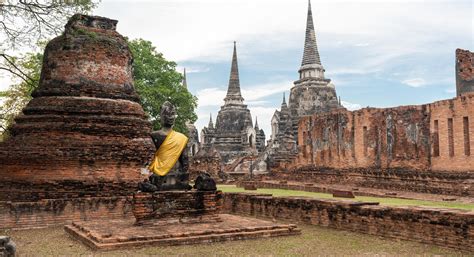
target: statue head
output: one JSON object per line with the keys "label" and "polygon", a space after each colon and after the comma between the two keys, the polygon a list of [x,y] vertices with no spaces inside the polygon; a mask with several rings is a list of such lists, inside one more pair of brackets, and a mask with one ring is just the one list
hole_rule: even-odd
{"label": "statue head", "polygon": [[168,101],[166,101],[162,104],[160,114],[161,123],[162,127],[171,128],[174,124],[177,117],[177,114],[175,106]]}

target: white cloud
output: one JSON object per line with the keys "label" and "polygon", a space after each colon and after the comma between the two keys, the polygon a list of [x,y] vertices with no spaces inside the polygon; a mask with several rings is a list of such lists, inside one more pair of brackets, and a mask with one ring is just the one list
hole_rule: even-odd
{"label": "white cloud", "polygon": [[362,108],[362,106],[360,104],[352,103],[344,101],[341,101],[341,104],[346,108],[351,111],[357,110]]}
{"label": "white cloud", "polygon": [[192,73],[199,73],[206,72],[210,71],[210,68],[205,66],[186,66],[177,65],[176,70],[181,73],[182,73],[185,67],[186,71],[187,74]]}
{"label": "white cloud", "polygon": [[415,88],[422,87],[427,84],[425,80],[422,78],[413,78],[411,79],[407,79],[402,81],[402,83]]}
{"label": "white cloud", "polygon": [[292,87],[293,83],[288,80],[287,80],[279,82],[262,84],[260,84],[246,87],[241,89],[242,90],[242,94],[245,100],[251,101],[255,101],[268,96],[286,91]]}
{"label": "white cloud", "polygon": [[198,99],[198,106],[200,107],[213,106],[218,106],[223,105],[223,100],[226,94],[226,91],[219,88],[214,87],[212,88],[207,88],[197,91],[196,95]]}
{"label": "white cloud", "polygon": [[374,67],[368,68],[353,68],[341,67],[339,68],[333,69],[326,72],[326,73],[328,76],[347,75],[363,75],[378,72],[382,70],[379,68]]}
{"label": "white cloud", "polygon": [[[241,92],[244,99],[244,103],[251,105],[262,105],[266,103],[266,101],[259,100],[265,97],[284,92],[289,89],[292,85],[291,81],[281,81],[283,82],[270,83],[254,85],[241,88]],[[227,87],[213,87],[211,88],[205,88],[197,91],[198,105],[199,107],[214,106],[220,106],[224,104],[223,100],[227,92]]]}
{"label": "white cloud", "polygon": [[[248,49],[252,53],[269,50],[281,51],[282,47],[301,46],[304,40],[304,32],[306,20],[307,0],[282,0],[278,1],[271,0],[188,1],[141,1],[131,4],[103,0],[94,14],[119,19],[118,31],[131,38],[144,38],[152,41],[157,47],[169,59],[177,61],[196,59],[210,61],[227,60],[232,41],[245,44],[249,39],[257,38],[266,43],[255,49]],[[451,3],[446,1],[437,1],[428,5],[422,1],[344,1],[320,1],[312,3],[313,15],[320,45],[333,44],[335,42],[326,42],[325,34],[332,33],[342,35],[336,42],[345,42],[357,35],[363,35],[364,39],[355,42],[360,46],[371,45],[363,48],[376,48],[387,49],[386,54],[402,49],[423,49],[427,41],[439,40],[439,34],[448,37],[453,35],[464,34],[471,32],[465,25],[470,23],[469,10],[460,13],[462,2]]]}

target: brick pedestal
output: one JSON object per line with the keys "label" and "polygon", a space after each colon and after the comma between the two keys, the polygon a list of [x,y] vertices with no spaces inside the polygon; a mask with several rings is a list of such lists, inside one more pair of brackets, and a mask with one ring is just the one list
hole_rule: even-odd
{"label": "brick pedestal", "polygon": [[133,197],[133,213],[135,217],[137,225],[149,224],[153,224],[157,225],[161,224],[184,223],[218,222],[220,219],[218,213],[220,207],[221,191],[214,191],[210,192],[202,191],[169,191],[150,193],[136,193]]}

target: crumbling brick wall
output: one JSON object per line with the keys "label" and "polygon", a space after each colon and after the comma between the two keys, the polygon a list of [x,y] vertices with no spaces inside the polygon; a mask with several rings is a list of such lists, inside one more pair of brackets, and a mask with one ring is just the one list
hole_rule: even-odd
{"label": "crumbling brick wall", "polygon": [[345,201],[330,199],[316,199],[296,197],[272,197],[271,195],[234,193],[224,193],[223,209],[225,212],[256,216],[261,217],[281,219],[321,226],[345,230],[398,239],[414,241],[460,249],[470,252],[474,251],[474,213],[458,210],[434,208],[410,207],[394,207],[374,205],[374,203]]}
{"label": "crumbling brick wall", "polygon": [[460,49],[456,49],[456,91],[458,96],[464,93],[470,92],[474,92],[474,53],[467,50]]}
{"label": "crumbling brick wall", "polygon": [[296,162],[297,166],[312,164],[317,164],[317,166],[336,168],[360,168],[375,167],[384,169],[406,167],[418,170],[426,170],[429,166],[429,118],[426,106],[404,106],[402,107],[382,109],[368,108],[353,112],[344,110],[340,110],[324,114],[319,114],[303,118],[300,122],[298,144],[300,152]]}
{"label": "crumbling brick wall", "polygon": [[474,133],[474,94],[468,94],[455,98],[418,106],[404,106],[392,108],[365,108],[354,112],[341,110],[305,117],[300,120],[298,138],[299,155],[294,164],[294,168],[309,165],[339,169],[358,168],[376,168],[383,169],[400,168],[421,171],[437,170],[442,171],[474,171],[473,141]]}
{"label": "crumbling brick wall", "polygon": [[474,94],[464,94],[460,97],[417,106],[403,106],[391,108],[366,108],[356,111],[338,110],[323,114],[318,114],[301,118],[299,125],[298,142],[299,154],[292,164],[292,173],[283,179],[290,179],[321,183],[342,183],[358,186],[441,194],[474,195]]}

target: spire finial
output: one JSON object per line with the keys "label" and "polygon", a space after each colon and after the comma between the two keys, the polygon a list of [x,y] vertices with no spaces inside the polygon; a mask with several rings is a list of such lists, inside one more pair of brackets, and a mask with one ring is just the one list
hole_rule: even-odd
{"label": "spire finial", "polygon": [[237,56],[236,45],[236,41],[234,41],[234,47],[233,52],[231,69],[227,94],[224,100],[227,104],[228,102],[237,103],[242,103],[244,99],[242,98],[241,94],[239,76],[238,65]]}
{"label": "spire finial", "polygon": [[186,68],[184,68],[183,75],[183,79],[182,83],[185,88],[188,89],[187,84],[186,72]]}
{"label": "spire finial", "polygon": [[212,113],[210,113],[210,117],[208,125],[208,128],[213,128]]}
{"label": "spire finial", "polygon": [[321,65],[320,57],[319,54],[316,41],[316,37],[313,20],[310,0],[308,2],[307,22],[304,48],[304,52],[302,62],[302,66],[310,64],[317,64]]}
{"label": "spire finial", "polygon": [[286,104],[286,101],[285,92],[283,92],[283,99],[282,104]]}
{"label": "spire finial", "polygon": [[258,121],[257,117],[256,115],[255,124],[255,130],[258,132],[257,130],[259,130]]}

